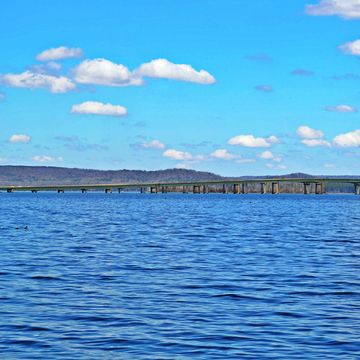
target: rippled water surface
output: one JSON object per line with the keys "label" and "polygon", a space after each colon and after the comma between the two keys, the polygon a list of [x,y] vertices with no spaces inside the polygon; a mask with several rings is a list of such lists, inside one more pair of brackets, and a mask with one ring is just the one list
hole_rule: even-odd
{"label": "rippled water surface", "polygon": [[0,199],[1,216],[0,221],[0,359],[322,359],[360,359],[360,198],[353,195],[258,195],[108,194],[45,194],[1,194]]}

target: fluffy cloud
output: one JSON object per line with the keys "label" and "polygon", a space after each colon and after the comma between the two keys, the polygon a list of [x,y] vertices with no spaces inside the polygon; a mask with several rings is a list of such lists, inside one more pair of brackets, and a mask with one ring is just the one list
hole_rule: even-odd
{"label": "fluffy cloud", "polygon": [[118,116],[122,116],[127,115],[127,110],[125,107],[118,105],[113,105],[109,103],[104,104],[104,103],[93,101],[87,101],[80,104],[74,105],[72,106],[71,111],[72,113],[89,114],[103,115]]}
{"label": "fluffy cloud", "polygon": [[357,112],[357,109],[354,107],[347,105],[338,105],[336,106],[328,106],[324,109],[327,111],[331,112],[348,113],[353,113]]}
{"label": "fluffy cloud", "polygon": [[282,156],[277,155],[276,157],[271,151],[264,151],[258,155],[259,157],[260,158],[266,160],[271,160],[278,163],[282,162],[283,159]]}
{"label": "fluffy cloud", "polygon": [[270,151],[266,151],[262,152],[259,156],[262,160],[263,159],[269,160],[274,158],[274,156],[272,152]]}
{"label": "fluffy cloud", "polygon": [[224,149],[218,149],[216,150],[210,154],[213,157],[219,159],[231,160],[237,158],[238,156],[234,154],[229,153],[228,150]]}
{"label": "fluffy cloud", "polygon": [[148,142],[144,142],[139,145],[143,148],[150,149],[161,149],[165,148],[165,144],[162,143],[158,140],[154,139],[154,140]]}
{"label": "fluffy cloud", "polygon": [[360,129],[357,130],[338,135],[334,138],[333,143],[335,146],[344,147],[359,147],[360,145]]}
{"label": "fluffy cloud", "polygon": [[300,126],[297,130],[296,132],[298,136],[304,139],[316,139],[324,137],[324,133],[320,130],[316,130],[307,126]]}
{"label": "fluffy cloud", "polygon": [[31,141],[31,137],[27,135],[23,134],[15,134],[11,136],[10,135],[9,141],[12,143],[29,143]]}
{"label": "fluffy cloud", "polygon": [[70,48],[63,46],[55,48],[52,48],[45,50],[36,56],[36,59],[40,61],[48,61],[59,60],[69,58],[75,58],[83,56],[83,52],[81,48]]}
{"label": "fluffy cloud", "polygon": [[228,140],[228,144],[233,145],[248,147],[254,148],[269,147],[273,144],[279,142],[278,138],[277,137],[272,135],[272,136],[266,138],[256,137],[252,136],[254,135],[238,135]]}
{"label": "fluffy cloud", "polygon": [[50,162],[61,161],[64,159],[61,157],[57,157],[57,158],[52,156],[44,155],[38,155],[33,157],[32,156],[32,160],[36,162],[43,163]]}
{"label": "fluffy cloud", "polygon": [[346,43],[342,45],[339,47],[344,53],[357,56],[360,56],[360,39],[355,41]]}
{"label": "fluffy cloud", "polygon": [[132,72],[125,66],[121,64],[117,64],[102,58],[99,58],[91,60],[85,60],[81,63],[73,70],[74,74],[74,78],[76,82],[84,84],[93,84],[111,86],[118,86],[141,85],[143,81],[138,76],[134,76]]}
{"label": "fluffy cloud", "polygon": [[19,74],[6,74],[2,76],[3,82],[9,86],[13,87],[26,88],[44,88],[48,89],[51,93],[64,93],[71,90],[75,88],[75,84],[68,78],[64,76],[58,76],[60,77],[39,73],[35,73],[30,71],[26,71]]}
{"label": "fluffy cloud", "polygon": [[185,64],[175,64],[165,59],[157,59],[151,61],[147,63],[143,63],[135,72],[137,74],[144,77],[161,78],[184,81],[188,82],[192,82],[200,84],[212,84],[216,81],[214,77],[208,72],[204,70],[197,71],[189,65]]}
{"label": "fluffy cloud", "polygon": [[331,145],[328,141],[321,139],[304,139],[300,142],[303,144],[309,147],[314,147],[323,146],[330,147]]}
{"label": "fluffy cloud", "polygon": [[259,86],[255,86],[255,90],[262,92],[267,93],[273,92],[274,89],[273,88],[271,85],[257,85]]}
{"label": "fluffy cloud", "polygon": [[360,5],[359,0],[319,0],[319,3],[314,5],[306,5],[306,13],[310,15],[317,16],[324,16],[337,15],[346,19],[353,19],[360,18]]}
{"label": "fluffy cloud", "polygon": [[178,151],[179,150],[171,149],[167,149],[163,154],[163,156],[176,160],[190,160],[194,157],[188,152]]}

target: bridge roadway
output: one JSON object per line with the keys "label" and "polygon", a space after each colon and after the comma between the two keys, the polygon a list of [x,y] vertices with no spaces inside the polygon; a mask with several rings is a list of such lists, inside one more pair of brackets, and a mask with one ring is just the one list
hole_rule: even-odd
{"label": "bridge roadway", "polygon": [[252,178],[246,179],[245,178],[239,179],[208,181],[180,182],[135,183],[113,184],[85,184],[63,185],[35,186],[0,186],[0,191],[5,191],[9,193],[17,191],[30,191],[34,193],[41,191],[56,191],[60,193],[67,191],[81,191],[83,194],[90,190],[95,191],[103,191],[109,193],[116,189],[119,192],[126,190],[138,190],[143,193],[148,192],[153,193],[174,191],[186,193],[190,192],[197,193],[221,192],[224,193],[245,194],[248,190],[248,185],[260,184],[260,191],[262,194],[269,192],[273,194],[277,194],[281,192],[281,184],[298,183],[303,185],[303,190],[304,194],[310,193],[313,187],[315,194],[321,194],[325,193],[326,184],[331,183],[336,183],[353,184],[354,188],[355,194],[360,195],[360,178],[335,178],[315,177],[313,178],[272,178],[256,179]]}

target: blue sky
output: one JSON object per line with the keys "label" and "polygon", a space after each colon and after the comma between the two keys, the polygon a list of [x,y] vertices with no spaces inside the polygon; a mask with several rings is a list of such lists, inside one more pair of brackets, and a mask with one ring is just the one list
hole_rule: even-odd
{"label": "blue sky", "polygon": [[303,172],[318,174],[360,174],[360,57],[360,0],[271,0],[221,0],[180,1],[166,0],[104,1],[101,7],[94,2],[64,0],[57,2],[5,0],[0,5],[0,155],[1,164],[45,165],[107,169],[139,169],[150,170],[180,167],[209,171],[230,176]]}

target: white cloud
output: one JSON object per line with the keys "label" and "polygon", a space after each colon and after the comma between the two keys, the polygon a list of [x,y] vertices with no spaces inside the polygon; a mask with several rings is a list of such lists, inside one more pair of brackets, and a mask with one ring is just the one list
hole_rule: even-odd
{"label": "white cloud", "polygon": [[306,13],[310,15],[317,16],[326,16],[337,15],[343,18],[348,19],[353,19],[360,18],[360,4],[359,0],[319,0],[319,4],[309,5],[306,6]]}
{"label": "white cloud", "polygon": [[71,109],[71,113],[90,114],[103,115],[118,116],[122,116],[127,115],[127,110],[125,107],[118,105],[113,105],[109,103],[104,104],[104,103],[93,101],[87,101],[80,104],[73,105]]}
{"label": "white cloud", "polygon": [[270,160],[268,159],[273,159],[274,157],[273,153],[270,151],[265,151],[260,154],[259,155],[260,158],[263,159]]}
{"label": "white cloud", "polygon": [[1,92],[0,93],[0,101],[4,100],[5,98],[5,94]]}
{"label": "white cloud", "polygon": [[13,74],[9,73],[2,76],[2,79],[4,83],[12,87],[27,88],[44,88],[48,89],[51,93],[64,93],[75,88],[75,84],[68,78],[64,76],[55,76],[38,73],[35,73],[30,71],[26,71],[19,74]]}
{"label": "white cloud", "polygon": [[192,66],[185,64],[175,64],[171,62],[166,59],[156,59],[146,63],[141,64],[139,68],[135,72],[135,73],[145,77],[161,78],[191,82],[202,84],[212,84],[216,81],[214,77],[208,72],[204,70],[196,71]]}
{"label": "white cloud", "polygon": [[309,147],[314,147],[323,146],[330,147],[331,145],[328,141],[321,139],[304,139],[300,142],[303,144]]}
{"label": "white cloud", "polygon": [[188,152],[178,151],[179,150],[171,149],[167,149],[163,154],[163,156],[173,159],[178,160],[190,160],[194,157]]}
{"label": "white cloud", "polygon": [[36,59],[40,61],[48,61],[59,60],[69,58],[74,58],[81,57],[83,56],[83,52],[81,48],[70,48],[63,46],[55,48],[52,48],[45,50],[36,56]]}
{"label": "white cloud", "polygon": [[132,72],[125,66],[121,64],[117,64],[102,58],[98,58],[92,60],[86,59],[73,70],[75,81],[84,84],[93,84],[111,86],[118,86],[141,85],[143,80],[138,76],[134,76]]}
{"label": "white cloud", "polygon": [[213,157],[219,159],[231,160],[237,158],[238,156],[234,154],[229,153],[228,150],[224,149],[218,149],[216,150],[210,154]]}
{"label": "white cloud", "polygon": [[23,134],[15,134],[11,136],[10,135],[9,141],[12,143],[29,143],[31,141],[31,137],[27,135]]}
{"label": "white cloud", "polygon": [[300,126],[297,130],[296,132],[298,136],[304,139],[315,139],[324,137],[324,133],[320,130],[318,130],[311,128],[308,126]]}
{"label": "white cloud", "polygon": [[147,142],[143,142],[141,145],[141,147],[148,149],[161,149],[165,148],[165,144],[162,143],[158,140],[154,139],[154,140]]}
{"label": "white cloud", "polygon": [[356,108],[349,105],[338,105],[336,106],[328,106],[324,109],[327,111],[331,112],[348,113],[353,113],[357,112],[357,110]]}
{"label": "white cloud", "polygon": [[340,147],[359,147],[360,145],[360,129],[342,134],[337,135],[333,140],[333,144]]}
{"label": "white cloud", "polygon": [[339,49],[343,51],[344,53],[357,56],[360,56],[360,39],[352,42],[348,42],[340,46]]}
{"label": "white cloud", "polygon": [[228,144],[233,145],[248,147],[257,148],[257,147],[261,148],[262,147],[269,147],[273,144],[274,144],[280,141],[279,140],[276,136],[273,135],[266,138],[256,137],[252,136],[254,135],[239,135],[232,138],[228,140]]}
{"label": "white cloud", "polygon": [[33,157],[32,156],[32,160],[36,162],[43,163],[50,162],[61,161],[64,159],[61,157],[56,157],[45,155],[38,155]]}
{"label": "white cloud", "polygon": [[273,135],[270,136],[265,139],[270,143],[273,144],[279,143],[281,141],[278,139],[279,138]]}

